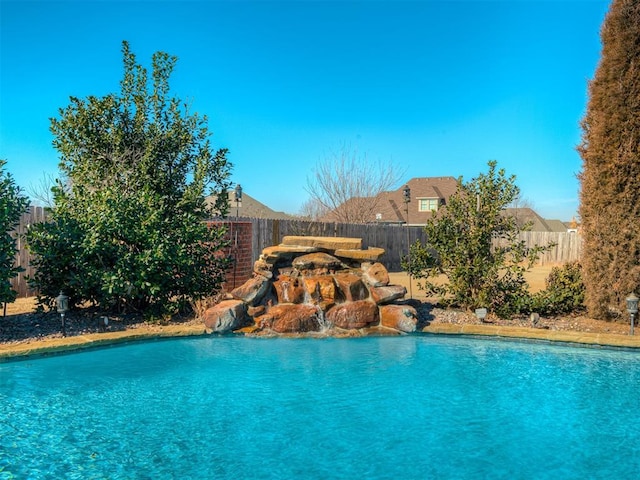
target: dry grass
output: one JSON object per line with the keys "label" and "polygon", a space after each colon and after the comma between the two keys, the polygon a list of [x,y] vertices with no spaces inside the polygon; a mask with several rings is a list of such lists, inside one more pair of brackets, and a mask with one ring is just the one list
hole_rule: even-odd
{"label": "dry grass", "polygon": [[[410,293],[412,298],[424,301],[428,299],[424,291],[420,289],[420,281],[415,279],[410,279],[405,272],[390,272],[390,280],[392,284],[397,284],[405,286]],[[530,292],[534,293],[544,289],[546,286],[546,280],[550,273],[554,265],[546,265],[535,267],[524,275],[529,285]],[[445,276],[442,276],[434,280],[435,283],[443,283],[447,280]]]}

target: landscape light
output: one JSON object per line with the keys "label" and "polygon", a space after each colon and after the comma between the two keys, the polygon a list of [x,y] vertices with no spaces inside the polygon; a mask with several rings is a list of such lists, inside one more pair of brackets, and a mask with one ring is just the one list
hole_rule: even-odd
{"label": "landscape light", "polygon": [[239,215],[239,207],[242,201],[242,188],[240,184],[237,184],[234,191],[235,195],[236,211],[236,221]]}
{"label": "landscape light", "polygon": [[638,312],[638,307],[639,299],[633,291],[626,299],[627,310],[630,315],[631,319],[630,328],[630,335],[634,335],[634,324],[635,316]]}
{"label": "landscape light", "polygon": [[61,316],[62,330],[63,336],[66,336],[65,319],[65,315],[69,308],[69,297],[65,295],[61,290],[59,295],[56,299],[56,303],[57,311]]}
{"label": "landscape light", "polygon": [[475,310],[475,314],[478,319],[482,322],[484,322],[487,315],[487,309],[485,308],[479,308]]}
{"label": "landscape light", "polygon": [[408,184],[403,187],[403,200],[405,204],[406,221],[407,239],[407,261],[409,272],[409,288],[410,298],[413,299],[412,292],[411,270],[410,241],[409,216],[410,192]]}

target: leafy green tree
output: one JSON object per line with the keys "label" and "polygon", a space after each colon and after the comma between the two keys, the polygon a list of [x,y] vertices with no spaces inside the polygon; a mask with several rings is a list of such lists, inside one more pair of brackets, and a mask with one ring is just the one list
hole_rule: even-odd
{"label": "leafy green tree", "polygon": [[[228,209],[227,194],[230,169],[225,148],[212,152],[206,118],[189,112],[188,107],[177,98],[170,96],[169,79],[177,59],[162,52],[153,54],[151,78],[145,68],[138,64],[127,42],[123,42],[124,76],[120,85],[120,93],[82,99],[71,97],[69,106],[59,110],[59,117],[51,120],[54,145],[60,154],[60,170],[67,181],[54,187],[54,204],[50,222],[36,225],[29,231],[28,240],[37,271],[32,281],[42,294],[42,302],[50,305],[62,288],[74,303],[90,301],[104,308],[159,314],[171,313],[188,302],[211,294],[220,288],[229,259],[216,254],[225,245],[223,228],[209,227],[202,221],[211,216],[213,209],[224,214]],[[209,192],[216,194],[216,204],[208,208],[204,197]]]}
{"label": "leafy green tree", "polygon": [[582,122],[582,141],[578,149],[583,161],[583,169],[579,177],[581,182],[580,201],[583,241],[582,265],[585,288],[585,303],[591,317],[606,319],[625,314],[625,298],[632,291],[638,292],[640,285],[640,230],[638,226],[640,209],[640,2],[633,0],[613,0],[601,30],[602,51],[601,58],[593,79],[590,83],[587,110]]}
{"label": "leafy green tree", "polygon": [[9,173],[5,171],[6,160],[0,159],[0,229],[4,234],[0,241],[0,302],[5,303],[9,303],[14,301],[17,294],[12,288],[10,280],[23,270],[21,266],[16,266],[16,239],[10,234],[18,225],[22,214],[27,210],[28,204],[28,200],[26,196],[22,195],[20,188],[16,186],[12,177]]}
{"label": "leafy green tree", "polygon": [[[411,246],[409,262],[405,261],[404,267],[415,277],[421,279],[421,285],[430,293],[440,296],[441,302],[469,309],[485,307],[501,316],[507,316],[525,309],[528,304],[527,284],[524,275],[544,249],[540,247],[527,248],[525,242],[517,237],[523,228],[519,227],[514,217],[505,215],[503,211],[519,194],[519,189],[515,183],[515,176],[506,176],[504,169],[497,170],[497,162],[489,161],[489,171],[465,183],[460,177],[457,191],[449,200],[442,214],[428,221],[425,230],[428,240],[425,245],[418,242]],[[443,274],[447,277],[447,282],[438,282],[436,278]]]}

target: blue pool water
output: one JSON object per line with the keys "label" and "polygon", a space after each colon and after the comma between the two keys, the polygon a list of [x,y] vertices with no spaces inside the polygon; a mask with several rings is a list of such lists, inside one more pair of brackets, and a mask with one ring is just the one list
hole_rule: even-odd
{"label": "blue pool water", "polygon": [[76,354],[0,364],[0,479],[56,479],[60,478],[107,479],[400,479],[451,478],[534,479],[637,478],[640,470],[640,355],[634,352],[602,350],[460,338],[414,336],[352,339],[288,339],[200,338],[136,344]]}

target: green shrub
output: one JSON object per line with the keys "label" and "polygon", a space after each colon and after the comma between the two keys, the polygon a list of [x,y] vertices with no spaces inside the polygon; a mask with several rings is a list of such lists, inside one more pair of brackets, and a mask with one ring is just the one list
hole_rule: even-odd
{"label": "green shrub", "polygon": [[[523,312],[530,302],[527,285],[524,274],[547,247],[536,246],[529,248],[517,235],[522,231],[528,229],[528,225],[521,228],[513,216],[505,215],[504,210],[519,194],[519,189],[515,183],[515,175],[507,176],[504,169],[497,169],[497,162],[489,161],[488,171],[466,183],[459,179],[457,192],[451,196],[446,207],[428,220],[424,229],[427,235],[427,243],[417,242],[410,247],[411,262],[404,261],[403,266],[429,293],[440,297],[440,302],[471,310],[483,307],[503,318]],[[448,280],[444,285],[429,280],[445,274]]]}
{"label": "green shrub", "polygon": [[[156,317],[170,314],[218,291],[221,287],[230,259],[218,254],[227,244],[223,227],[209,227],[203,222],[217,211],[224,215],[228,208],[226,191],[231,167],[226,158],[226,149],[212,151],[206,117],[190,113],[187,104],[170,95],[169,78],[177,59],[162,52],[152,55],[153,69],[150,76],[123,42],[124,75],[120,93],[103,97],[73,98],[51,123],[55,146],[60,155],[60,170],[68,182],[54,186],[54,203],[49,222],[32,226],[27,236],[36,272],[31,283],[40,291],[42,303],[51,306],[61,289],[73,303],[91,302],[104,309],[139,312]],[[213,208],[206,203],[206,193],[216,193],[217,202]]]}
{"label": "green shrub", "polygon": [[553,267],[546,281],[546,288],[543,290],[533,295],[531,299],[530,310],[545,315],[550,315],[570,313],[583,310],[584,308],[584,301],[585,287],[582,278],[582,268],[580,262],[571,262],[561,266]]}

